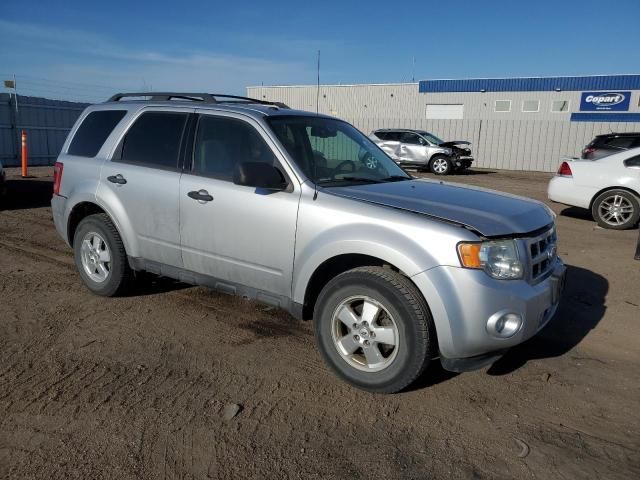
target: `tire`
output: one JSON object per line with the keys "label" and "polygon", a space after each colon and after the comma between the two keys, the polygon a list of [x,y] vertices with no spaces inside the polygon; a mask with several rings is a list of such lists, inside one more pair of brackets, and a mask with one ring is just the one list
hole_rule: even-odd
{"label": "tire", "polygon": [[132,281],[133,273],[128,263],[125,249],[121,237],[109,217],[105,214],[95,214],[86,217],[81,221],[76,230],[73,241],[75,263],[83,282],[93,293],[103,296],[113,296],[120,295],[126,292]]}
{"label": "tire", "polygon": [[628,191],[620,189],[614,189],[603,192],[595,199],[592,205],[592,214],[598,225],[606,229],[623,230],[631,228],[637,224],[640,217],[640,207],[638,198]]}
{"label": "tire", "polygon": [[450,159],[444,156],[440,155],[436,155],[430,160],[429,165],[429,169],[433,174],[438,175],[447,175],[453,172],[453,168],[452,163]]}
{"label": "tire", "polygon": [[[432,358],[437,355],[437,342],[432,318],[425,300],[412,282],[404,276],[391,270],[380,267],[359,267],[340,274],[331,280],[320,293],[314,310],[314,329],[317,344],[325,362],[345,381],[364,390],[380,393],[395,393],[409,386],[423,373]],[[369,318],[369,326],[363,323]],[[370,314],[378,309],[376,315]]]}

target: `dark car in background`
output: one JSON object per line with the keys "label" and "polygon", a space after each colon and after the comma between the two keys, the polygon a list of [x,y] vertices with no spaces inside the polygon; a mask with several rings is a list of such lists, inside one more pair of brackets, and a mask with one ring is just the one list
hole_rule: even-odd
{"label": "dark car in background", "polygon": [[598,135],[583,149],[581,158],[593,160],[624,151],[633,148],[640,147],[640,132],[631,132],[627,133],[614,133]]}
{"label": "dark car in background", "polygon": [[473,161],[469,146],[470,142],[461,140],[445,142],[428,131],[408,129],[380,129],[371,132],[370,138],[398,164],[405,167],[414,167],[420,169],[426,169],[437,175],[447,175],[470,167]]}

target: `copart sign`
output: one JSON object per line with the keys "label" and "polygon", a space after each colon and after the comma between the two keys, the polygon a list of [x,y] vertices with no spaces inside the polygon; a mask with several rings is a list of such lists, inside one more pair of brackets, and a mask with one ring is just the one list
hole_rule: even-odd
{"label": "copart sign", "polygon": [[627,91],[619,91],[617,92],[582,92],[580,111],[629,111],[631,92]]}

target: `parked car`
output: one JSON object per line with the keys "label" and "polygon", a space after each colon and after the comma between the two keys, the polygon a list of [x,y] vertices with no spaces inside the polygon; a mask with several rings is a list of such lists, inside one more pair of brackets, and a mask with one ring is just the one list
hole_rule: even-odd
{"label": "parked car", "polygon": [[590,159],[592,160],[633,148],[640,147],[640,132],[633,132],[631,133],[614,133],[598,135],[583,149],[581,159]]}
{"label": "parked car", "polygon": [[407,167],[416,167],[420,169],[426,169],[437,175],[446,175],[469,168],[473,161],[470,148],[466,147],[471,143],[463,140],[445,142],[429,132],[420,130],[400,129],[380,129],[372,132],[369,137],[398,164]]}
{"label": "parked car", "polygon": [[206,94],[155,93],[146,101],[126,100],[142,94],[118,94],[105,103],[88,107],[73,126],[56,163],[52,209],[56,230],[73,249],[76,266],[85,285],[98,295],[111,296],[125,292],[135,278],[134,271],[147,271],[283,307],[297,318],[312,319],[320,352],[327,364],[345,380],[368,391],[395,392],[409,386],[435,358],[451,371],[473,370],[490,364],[514,346],[535,335],[554,316],[564,282],[565,267],[557,255],[554,215],[543,203],[511,195],[432,180],[415,180],[354,127],[334,117],[294,110],[253,99],[240,100]]}
{"label": "parked car", "polygon": [[631,228],[637,224],[640,217],[640,147],[594,160],[566,159],[561,165],[556,175],[548,184],[548,197],[551,201],[592,210],[593,217],[602,228],[621,230]]}

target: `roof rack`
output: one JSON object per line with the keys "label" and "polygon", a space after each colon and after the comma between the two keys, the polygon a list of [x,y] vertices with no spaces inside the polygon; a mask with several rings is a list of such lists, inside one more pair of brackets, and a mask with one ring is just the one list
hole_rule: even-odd
{"label": "roof rack", "polygon": [[131,97],[150,97],[148,101],[160,101],[181,100],[199,102],[208,104],[233,103],[258,104],[276,106],[282,108],[290,108],[282,102],[273,102],[247,97],[222,94],[179,92],[130,92],[128,93],[118,93],[109,98],[107,102],[114,102]]}

